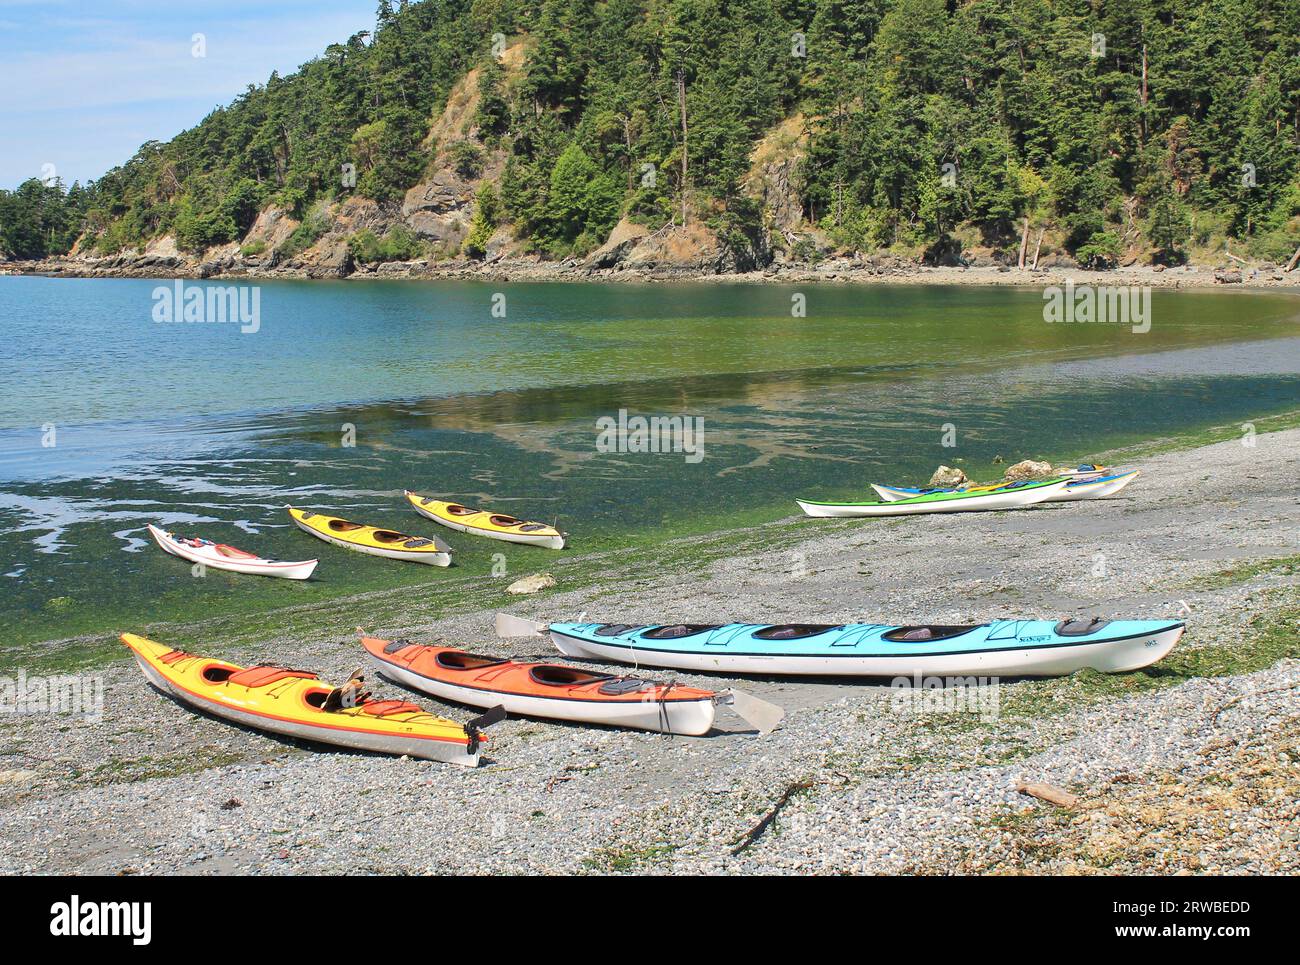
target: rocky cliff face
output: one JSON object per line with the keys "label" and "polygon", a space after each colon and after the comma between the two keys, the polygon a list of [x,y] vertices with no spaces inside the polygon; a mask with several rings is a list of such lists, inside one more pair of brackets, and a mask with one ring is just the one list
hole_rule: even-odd
{"label": "rocky cliff face", "polygon": [[[396,202],[383,205],[354,195],[316,207],[302,218],[312,227],[310,242],[302,246],[288,244],[303,224],[275,205],[263,210],[242,240],[197,254],[180,251],[171,235],[157,239],[144,250],[99,258],[76,249],[66,260],[69,270],[90,274],[181,274],[197,276],[244,275],[334,278],[351,275],[490,270],[508,262],[515,270],[530,263],[542,270],[540,258],[528,255],[508,224],[496,229],[480,261],[471,261],[461,253],[473,221],[477,193],[483,181],[498,183],[505,166],[505,152],[485,145],[474,125],[480,102],[478,69],[469,72],[453,89],[440,115],[432,119],[424,146],[432,155],[424,177]],[[656,228],[623,219],[614,228],[605,243],[585,259],[554,267],[567,272],[634,272],[668,276],[727,273],[765,268],[802,238],[803,213],[793,179],[806,142],[805,122],[799,115],[782,123],[756,146],[744,188],[763,210],[760,230],[728,231],[723,237],[709,227],[704,214],[694,214],[686,226],[675,223]],[[364,229],[382,237],[400,225],[425,244],[429,257],[399,263],[358,265],[347,240]],[[525,44],[510,46],[502,60],[508,76],[516,74],[525,62]]]}

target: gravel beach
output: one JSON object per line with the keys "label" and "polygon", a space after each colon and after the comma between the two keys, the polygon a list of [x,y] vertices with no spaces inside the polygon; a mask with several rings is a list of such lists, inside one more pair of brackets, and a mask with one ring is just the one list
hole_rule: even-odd
{"label": "gravel beach", "polygon": [[[1135,674],[999,682],[994,713],[909,706],[885,681],[764,680],[661,674],[715,689],[735,685],[786,707],[786,722],[762,738],[725,710],[712,735],[688,738],[514,719],[492,728],[486,766],[473,769],[317,748],[260,735],[192,712],[157,694],[124,657],[91,672],[104,680],[104,711],[98,721],[43,714],[9,716],[0,739],[0,872],[108,874],[495,873],[1300,873],[1300,762],[1296,749],[1300,713],[1299,428],[1132,460],[1143,475],[1118,497],[1010,512],[872,520],[788,520],[729,536],[733,549],[725,555],[628,575],[613,568],[594,585],[566,586],[513,601],[511,612],[534,618],[634,621],[975,622],[1008,617],[1061,618],[1072,615],[1187,619],[1188,634],[1165,662]],[[547,654],[543,640],[493,640],[491,610],[391,626],[372,626],[359,600],[352,620],[328,638],[289,633],[260,642],[255,653],[339,680],[361,663],[352,625],[383,635],[455,642],[482,653]],[[1049,784],[1078,796],[1070,808],[1018,793],[1022,782]],[[461,721],[477,713],[421,695],[411,698]],[[370,676],[376,697],[407,696],[398,686]],[[252,655],[215,645],[208,652],[238,660]]]}

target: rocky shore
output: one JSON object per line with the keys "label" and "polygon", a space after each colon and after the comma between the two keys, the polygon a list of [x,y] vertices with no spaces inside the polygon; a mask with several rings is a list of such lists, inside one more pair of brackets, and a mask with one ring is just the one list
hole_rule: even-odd
{"label": "rocky shore", "polygon": [[168,250],[96,258],[68,256],[42,260],[0,262],[0,274],[87,278],[170,278],[261,280],[338,279],[357,280],[477,280],[502,283],[536,281],[623,282],[664,282],[687,281],[793,284],[814,283],[854,283],[1046,287],[1072,281],[1077,285],[1194,289],[1235,288],[1300,291],[1300,271],[1287,272],[1275,265],[1133,266],[1103,271],[1085,270],[1065,264],[1023,270],[994,264],[975,264],[964,267],[923,266],[897,257],[859,258],[830,258],[814,263],[780,262],[759,270],[745,270],[728,264],[723,256],[670,260],[619,261],[609,265],[596,257],[553,262],[524,257],[502,257],[484,261],[457,259],[441,261],[416,260],[365,265],[354,262],[344,250],[334,249],[321,256],[274,264],[265,259],[245,259],[236,250],[205,261]]}
{"label": "rocky shore", "polygon": [[[105,682],[100,721],[44,715],[11,717],[0,750],[0,873],[482,873],[953,873],[1295,873],[1300,763],[1294,754],[1300,710],[1300,562],[1294,549],[1300,429],[1136,459],[1141,477],[1117,498],[998,513],[874,520],[790,520],[731,535],[733,552],[692,563],[687,551],[652,578],[611,568],[591,585],[565,585],[509,604],[514,613],[543,619],[708,620],[974,622],[996,618],[1083,615],[1186,618],[1188,633],[1168,659],[1137,674],[1000,682],[992,715],[900,705],[886,682],[680,677],[715,689],[735,684],[787,708],[784,725],[761,738],[728,713],[709,737],[686,738],[514,719],[493,728],[487,766],[471,771],[438,764],[327,750],[271,738],[196,714],[153,692],[125,658],[91,670]],[[205,637],[202,627],[155,629],[231,659],[271,658],[339,678],[361,662],[350,627],[368,620],[359,600],[352,621],[327,637],[296,633],[290,620],[272,621],[255,647]],[[491,609],[368,630],[519,655],[547,652],[541,640],[493,641]],[[1024,783],[1047,783],[1077,799],[1059,807],[1018,791]],[[414,698],[460,720],[474,712]],[[379,681],[376,696],[404,696],[398,686]]]}

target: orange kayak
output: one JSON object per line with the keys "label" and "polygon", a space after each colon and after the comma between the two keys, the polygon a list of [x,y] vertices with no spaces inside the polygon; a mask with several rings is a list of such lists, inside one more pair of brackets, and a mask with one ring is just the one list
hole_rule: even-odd
{"label": "orange kayak", "polygon": [[731,703],[730,695],[649,679],[592,672],[568,666],[475,655],[459,649],[421,645],[403,640],[392,641],[363,636],[361,642],[380,673],[393,681],[441,698],[476,707],[503,706],[508,713],[689,735],[705,735],[713,725],[716,705]]}

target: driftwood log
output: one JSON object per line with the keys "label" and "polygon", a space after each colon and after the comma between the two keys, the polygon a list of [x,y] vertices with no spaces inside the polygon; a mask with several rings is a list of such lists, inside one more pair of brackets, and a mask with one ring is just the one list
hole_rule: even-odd
{"label": "driftwood log", "polygon": [[1048,784],[1038,783],[1022,783],[1017,786],[1017,791],[1063,808],[1076,808],[1079,802],[1079,797],[1066,791]]}

